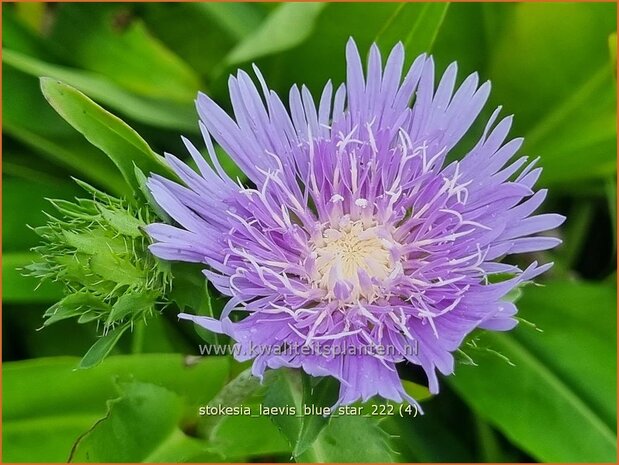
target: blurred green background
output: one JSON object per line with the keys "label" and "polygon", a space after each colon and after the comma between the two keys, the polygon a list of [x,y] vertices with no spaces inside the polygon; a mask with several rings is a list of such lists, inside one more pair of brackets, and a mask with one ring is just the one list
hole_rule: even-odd
{"label": "blurred green background", "polygon": [[[440,72],[452,61],[458,61],[460,81],[472,71],[493,82],[491,100],[468,137],[456,149],[460,154],[478,138],[488,115],[500,103],[504,114],[516,114],[511,136],[525,136],[524,154],[540,156],[544,172],[539,184],[551,190],[544,208],[568,216],[558,235],[565,241],[559,249],[524,258],[555,262],[555,267],[540,280],[544,287],[526,287],[518,303],[522,316],[544,332],[524,323],[511,333],[484,335],[478,340],[512,362],[481,349],[470,354],[478,366],[459,365],[455,376],[442,380],[442,394],[423,402],[426,415],[420,418],[388,418],[380,422],[364,419],[332,421],[318,438],[322,453],[309,459],[327,461],[483,461],[616,462],[616,5],[612,3],[455,3],[291,3],[83,4],[3,3],[3,152],[2,156],[3,258],[3,461],[108,461],[290,461],[292,448],[268,418],[228,417],[207,435],[195,426],[196,406],[205,404],[240,370],[236,363],[214,356],[189,366],[183,354],[196,355],[199,338],[190,326],[178,324],[173,307],[149,321],[141,353],[132,353],[130,335],[125,336],[107,361],[91,370],[72,370],[96,337],[97,327],[64,321],[38,332],[45,309],[62,297],[62,289],[21,276],[20,268],[36,259],[30,250],[39,240],[26,225],[41,226],[50,207],[45,198],[70,199],[83,193],[71,179],[72,175],[114,195],[128,194],[126,186],[112,162],[53,111],[41,94],[38,78],[47,75],[75,87],[132,126],[158,154],[166,151],[185,156],[179,134],[200,141],[193,100],[200,89],[228,108],[227,76],[238,67],[251,71],[251,63],[257,63],[272,88],[285,97],[292,83],[306,83],[315,96],[330,77],[336,84],[344,80],[344,43],[352,35],[363,54],[375,40],[385,54],[397,40],[405,43],[408,63],[420,52],[432,52]],[[109,419],[75,442],[107,413]],[[251,402],[261,402],[260,391]]]}

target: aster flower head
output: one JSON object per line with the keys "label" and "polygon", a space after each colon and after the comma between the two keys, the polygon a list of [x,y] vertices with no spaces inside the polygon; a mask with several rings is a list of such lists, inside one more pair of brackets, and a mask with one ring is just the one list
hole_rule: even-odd
{"label": "aster flower head", "polygon": [[[179,315],[213,331],[228,334],[238,345],[238,359],[253,359],[253,373],[260,377],[266,368],[297,367],[314,376],[333,376],[341,382],[339,403],[346,404],[378,395],[391,400],[415,402],[404,391],[395,366],[403,360],[422,367],[428,377],[430,392],[438,392],[437,370],[446,375],[454,372],[454,352],[473,329],[508,330],[515,326],[516,305],[503,299],[510,290],[551,267],[534,262],[524,270],[498,261],[505,255],[544,250],[558,245],[559,239],[537,235],[562,223],[562,215],[533,213],[545,199],[546,191],[532,189],[542,170],[526,157],[515,157],[523,139],[507,140],[511,116],[497,121],[500,108],[492,114],[478,143],[458,161],[446,162],[448,155],[473,124],[489,96],[490,84],[479,85],[477,74],[469,75],[455,91],[456,64],[449,65],[436,88],[433,58],[421,54],[403,74],[404,49],[401,43],[394,47],[383,66],[377,45],[371,47],[365,74],[355,43],[350,39],[346,49],[347,79],[335,90],[329,81],[317,102],[306,87],[291,87],[287,107],[254,67],[260,91],[246,72],[240,71],[229,82],[234,119],[206,95],[200,94],[197,101],[201,129],[212,164],[208,164],[189,140],[183,139],[198,167],[199,174],[170,154],[167,159],[185,185],[154,175],[148,183],[155,200],[178,224],[151,224],[147,230],[154,241],[150,249],[159,258],[203,263],[205,276],[221,293],[231,297],[219,319],[183,314]],[[230,179],[219,164],[211,137],[232,157],[250,180],[247,186]],[[264,346],[306,347],[312,350],[255,351]],[[498,282],[488,277],[507,273],[511,276]]]}

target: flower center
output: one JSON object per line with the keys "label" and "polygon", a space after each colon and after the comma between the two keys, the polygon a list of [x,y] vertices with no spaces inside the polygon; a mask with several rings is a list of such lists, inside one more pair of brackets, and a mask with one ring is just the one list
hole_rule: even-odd
{"label": "flower center", "polygon": [[340,300],[346,302],[355,302],[362,298],[372,301],[377,297],[378,287],[382,281],[389,277],[395,266],[391,251],[395,242],[385,228],[362,221],[351,221],[346,215],[340,222],[339,227],[324,229],[322,235],[312,245],[316,265],[315,269],[314,284],[327,291],[327,298]]}

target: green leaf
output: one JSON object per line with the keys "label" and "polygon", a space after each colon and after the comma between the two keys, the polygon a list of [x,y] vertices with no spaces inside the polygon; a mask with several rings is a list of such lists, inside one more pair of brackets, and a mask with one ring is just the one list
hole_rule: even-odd
{"label": "green leaf", "polygon": [[387,50],[400,40],[405,46],[408,64],[421,53],[429,53],[439,32],[450,3],[401,3],[390,19],[379,32],[374,41],[383,46],[383,50]]}
{"label": "green leaf", "polygon": [[[267,459],[272,461],[274,456],[280,455],[287,460],[290,456],[290,446],[271,421],[269,416],[256,414],[251,416],[241,415],[232,415],[223,417],[217,428],[209,438],[209,451],[218,454],[227,460],[236,461],[243,457],[256,457],[263,456]],[[253,412],[257,412],[261,398],[243,405],[249,406]]]}
{"label": "green leaf", "polygon": [[613,367],[616,363],[616,286],[612,284],[603,284],[573,281],[556,281],[547,284],[543,287],[527,287],[519,304],[520,316],[535,323],[543,332],[529,331],[520,331],[515,333],[519,340],[569,384],[572,389],[614,430],[617,418],[616,375]]}
{"label": "green leaf", "polygon": [[389,443],[389,437],[378,425],[376,421],[366,417],[349,415],[351,416],[341,416],[332,418],[328,425],[323,429],[311,448],[299,457],[299,462],[346,463],[391,463],[395,461],[392,452],[392,447]]}
{"label": "green leaf", "polygon": [[[266,406],[274,408],[294,407],[296,415],[279,414],[271,416],[272,420],[288,440],[293,450],[293,455],[298,462],[374,462],[388,462],[393,461],[385,434],[373,420],[360,416],[334,416],[330,418],[323,418],[321,413],[325,407],[332,407],[337,399],[337,381],[326,379],[320,380],[317,385],[310,385],[318,380],[304,379],[300,370],[288,369],[279,369],[273,375],[273,380],[269,385],[264,402]],[[316,415],[304,415],[305,406],[315,408]],[[359,444],[364,444],[363,448],[359,448]]]}
{"label": "green leaf", "polygon": [[[603,65],[598,72],[592,75],[591,79],[573,91],[571,95],[544,117],[526,137],[526,147],[528,152],[541,155],[544,169],[542,180],[548,184],[562,184],[565,189],[570,189],[574,181],[606,178],[616,172],[615,148],[616,144],[616,82],[608,65]],[[587,153],[586,158],[581,155]]]}
{"label": "green leaf", "polygon": [[93,5],[73,4],[59,5],[48,35],[48,40],[52,41],[68,62],[79,68],[100,74],[134,94],[149,98],[171,101],[191,105],[201,85],[200,80],[196,73],[173,52],[152,36],[139,16],[134,15],[133,7],[128,5],[98,3]]}
{"label": "green leaf", "polygon": [[117,382],[139,381],[164,387],[184,398],[187,403],[195,408],[209,400],[224,384],[228,376],[229,362],[227,358],[211,357],[189,363],[182,356],[174,354],[142,354],[127,356],[109,356],[96,370],[74,370],[79,359],[72,357],[45,358],[16,362],[5,362],[3,366],[3,460],[7,462],[66,462],[73,444],[80,435],[106,414],[106,400],[118,397],[116,386]]}
{"label": "green leaf", "polygon": [[[517,128],[532,128],[545,112],[550,113],[567,98],[572,95],[599,70],[602,65],[609,65],[608,35],[616,30],[615,18],[616,5],[609,3],[586,4],[566,3],[554,5],[546,3],[518,3],[513,6],[513,10],[502,26],[501,34],[495,39],[489,59],[495,99],[517,115]],[[576,30],[580,31],[579,35],[572,34]]]}
{"label": "green leaf", "polygon": [[[366,56],[371,44],[380,32],[386,29],[401,6],[397,3],[375,3],[323,3],[321,8],[307,18],[307,23],[299,30],[304,33],[302,37],[296,36],[296,40],[286,42],[286,49],[275,55],[263,56],[257,59],[257,64],[267,77],[269,85],[282,95],[286,95],[293,84],[306,84],[316,99],[329,78],[336,86],[345,79],[345,46],[350,37],[354,38],[362,57]],[[291,27],[282,22],[272,22],[272,34],[278,36],[295,34]],[[284,4],[290,9],[301,6],[293,4]],[[386,48],[382,48],[383,55],[389,52]],[[280,7],[271,14],[276,15]],[[262,27],[269,23],[267,18]],[[410,30],[403,27],[407,34]],[[405,39],[404,35],[396,39]]]}
{"label": "green leaf", "polygon": [[[180,4],[153,3],[144,4],[144,20],[150,31],[181,57],[197,71],[206,76],[213,76],[220,68],[225,57],[234,46],[258,27],[265,15],[263,5],[258,3],[210,2],[178,3]],[[189,35],[193,40],[186,40]]]}
{"label": "green leaf", "polygon": [[[211,406],[235,407],[243,403],[261,387],[259,379],[251,374],[251,369],[246,369],[224,386],[220,392],[213,398],[209,404]],[[214,434],[225,417],[213,415],[205,416],[198,426],[201,435],[210,439]]]}
{"label": "green leaf", "polygon": [[540,333],[522,325],[510,334],[486,333],[481,341],[510,359],[515,366],[511,366],[498,358],[481,353],[476,361],[478,366],[459,366],[454,377],[449,378],[449,382],[472,408],[501,431],[513,442],[540,461],[559,462],[616,462],[616,342],[615,287],[573,282],[555,282],[543,288],[528,287],[519,302],[520,316],[534,323],[544,331]]}
{"label": "green leaf", "polygon": [[264,11],[261,6],[249,3],[228,3],[202,2],[195,4],[197,8],[213,18],[214,22],[218,24],[232,36],[237,39],[243,39],[252,33],[260,24],[264,18]]}
{"label": "green leaf", "polygon": [[[165,388],[151,384],[133,382],[121,386],[121,398],[108,402],[108,413],[77,441],[71,453],[70,462],[177,462],[196,461],[196,456],[206,456],[205,444],[194,438],[188,436],[178,427],[183,416],[184,404],[183,399],[175,393]],[[199,457],[203,462],[206,457]]]}
{"label": "green leaf", "polygon": [[112,164],[107,162],[103,154],[94,147],[86,142],[72,138],[65,138],[50,136],[44,136],[7,122],[4,127],[7,133],[43,156],[62,166],[69,168],[75,173],[79,173],[83,177],[104,187],[110,192],[119,195],[126,194],[128,190],[126,185]]}
{"label": "green leaf", "polygon": [[283,3],[267,17],[265,21],[251,34],[231,51],[226,60],[231,65],[253,60],[263,56],[273,54],[293,47],[299,44],[308,37],[312,30],[314,20],[326,5],[319,2],[312,3]]}
{"label": "green leaf", "polygon": [[493,86],[493,102],[504,105],[508,112],[515,114],[514,133],[525,135],[525,152],[542,158],[540,165],[544,167],[542,183],[555,184],[571,191],[574,181],[605,178],[616,171],[616,82],[609,64],[608,35],[616,30],[616,4],[587,4],[568,3],[552,5],[543,3],[531,4],[520,3],[513,6],[513,12],[502,25],[501,33],[489,51],[489,71]]}
{"label": "green leaf", "polygon": [[[41,93],[38,80],[7,65],[3,71],[3,85],[12,92],[3,95],[3,131],[37,153],[61,167],[67,168],[114,193],[127,193],[127,187],[111,161],[102,153],[86,141],[76,137],[74,131],[47,103]],[[33,155],[21,148],[17,160],[21,163],[27,163]],[[37,117],[33,118],[34,113]]]}
{"label": "green leaf", "polygon": [[86,369],[91,368],[101,363],[106,356],[110,353],[120,338],[129,327],[129,325],[122,325],[102,336],[97,340],[80,361],[79,366],[80,369]]}
{"label": "green leaf", "polygon": [[126,116],[140,122],[159,127],[197,131],[195,112],[192,105],[165,101],[139,96],[125,90],[107,78],[96,73],[57,65],[48,63],[13,50],[5,49],[3,53],[3,63],[35,77],[46,76],[66,82],[72,86],[89,95],[96,100],[120,112]]}
{"label": "green leaf", "polygon": [[469,73],[478,72],[482,83],[487,77],[487,68],[490,52],[500,39],[504,20],[511,14],[512,4],[470,3],[452,2],[447,10],[440,29],[432,48],[432,52],[438,73],[443,71],[451,62],[456,61],[458,65],[458,76],[460,83]]}
{"label": "green leaf", "polygon": [[312,439],[315,439],[318,433],[326,424],[328,419],[322,422],[315,422],[303,413],[303,408],[305,404],[304,394],[303,377],[304,376],[300,370],[283,368],[276,371],[273,375],[265,397],[265,405],[271,408],[282,408],[291,407],[296,410],[296,415],[272,415],[271,418],[280,431],[288,440],[293,451],[297,451],[297,453],[294,457],[298,459],[298,450],[306,451],[313,441],[304,440],[301,444],[302,433],[306,431],[305,435],[307,436],[307,424],[312,423],[316,423],[318,428]]}
{"label": "green leaf", "polygon": [[94,145],[104,151],[112,160],[120,170],[128,184],[133,188],[135,193],[140,193],[140,186],[135,174],[134,166],[138,166],[143,171],[147,173],[157,173],[170,177],[175,176],[163,159],[152,151],[148,145],[136,132],[120,119],[105,110],[77,90],[64,83],[48,78],[41,78],[41,88],[47,100],[57,112]]}
{"label": "green leaf", "polygon": [[[207,439],[209,446],[209,450],[227,458],[266,454],[282,453],[289,454],[291,448],[267,416],[258,413],[263,396],[264,387],[259,379],[251,374],[251,369],[246,369],[224,386],[221,390],[208,404],[211,408],[226,407],[249,407],[253,415],[207,415],[201,416],[197,426],[198,435]],[[266,372],[264,382],[268,384],[273,372]],[[237,440],[242,437],[242,441]]]}
{"label": "green leaf", "polygon": [[[336,403],[338,396],[339,384],[335,379],[328,377],[316,379],[302,372],[303,392],[303,405],[312,405],[318,408],[325,407],[330,407]],[[304,415],[301,419],[301,427],[293,451],[293,456],[298,457],[305,453],[314,442],[321,431],[329,423],[329,418],[323,415]]]}

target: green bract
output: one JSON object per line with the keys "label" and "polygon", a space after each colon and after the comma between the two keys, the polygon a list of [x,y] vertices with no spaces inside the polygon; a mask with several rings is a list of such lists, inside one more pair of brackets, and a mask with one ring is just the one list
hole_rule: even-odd
{"label": "green bract", "polygon": [[90,366],[99,362],[111,349],[122,333],[138,321],[146,320],[154,315],[156,309],[164,304],[163,296],[170,287],[171,277],[168,264],[159,261],[147,251],[148,241],[141,228],[155,217],[147,207],[135,207],[122,200],[104,193],[81,181],[77,181],[91,198],[79,198],[74,202],[51,200],[59,216],[48,215],[48,224],[33,229],[43,240],[43,244],[32,249],[40,255],[41,260],[26,267],[28,274],[44,280],[60,281],[64,286],[65,297],[45,311],[44,327],[68,318],[77,318],[78,323],[95,322],[103,337],[93,347],[100,356],[92,358],[92,348],[82,365]]}

